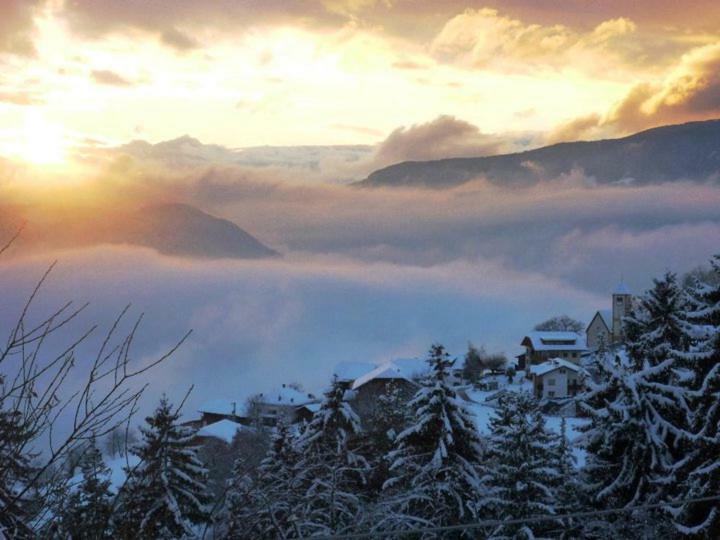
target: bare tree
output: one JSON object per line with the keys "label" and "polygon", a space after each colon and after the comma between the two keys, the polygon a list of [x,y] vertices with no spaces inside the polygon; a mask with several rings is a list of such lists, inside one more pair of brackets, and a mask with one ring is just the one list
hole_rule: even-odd
{"label": "bare tree", "polygon": [[[41,481],[62,482],[62,464],[73,450],[92,437],[102,437],[126,424],[136,412],[146,384],[136,384],[142,375],[165,360],[178,349],[191,333],[186,334],[164,354],[141,366],[131,361],[131,348],[143,318],[142,313],[130,323],[129,331],[122,332],[121,328],[129,316],[130,306],[126,306],[99,340],[95,354],[86,359],[79,351],[80,344],[87,344],[99,330],[97,324],[90,324],[67,340],[65,345],[53,351],[47,345],[50,337],[62,339],[72,323],[81,319],[89,304],[75,306],[71,300],[42,316],[40,322],[30,322],[41,292],[57,263],[53,263],[40,278],[20,311],[4,345],[0,345],[0,419],[9,419],[7,429],[0,429],[0,531],[14,538],[29,534],[31,524],[42,523],[47,507],[28,504],[28,497],[39,489]],[[6,251],[19,235],[19,231],[12,239],[0,248],[0,254]],[[78,388],[72,382],[71,374],[80,376],[81,383]],[[63,433],[58,428],[61,420],[68,420]],[[87,365],[87,372],[80,372],[79,365]],[[34,456],[33,466],[27,465]],[[22,471],[18,464],[26,464]]]}
{"label": "bare tree", "polygon": [[566,315],[560,315],[551,318],[538,324],[534,327],[534,330],[539,331],[566,331],[579,333],[584,330],[584,324],[580,321],[573,319]]}

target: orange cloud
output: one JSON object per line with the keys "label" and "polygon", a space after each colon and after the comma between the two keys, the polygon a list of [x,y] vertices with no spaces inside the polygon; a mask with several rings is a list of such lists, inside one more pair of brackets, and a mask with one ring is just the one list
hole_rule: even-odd
{"label": "orange cloud", "polygon": [[624,98],[613,106],[609,112],[604,115],[593,114],[575,119],[559,126],[549,134],[548,139],[553,142],[583,138],[597,138],[598,136],[624,134],[661,125],[706,119],[720,116],[720,42],[709,45],[698,47],[683,55],[662,81],[656,82],[642,82],[632,87]]}
{"label": "orange cloud", "polygon": [[44,0],[3,0],[0,4],[0,53],[8,53],[23,56],[32,56],[36,52],[32,37],[34,29],[34,11],[42,4]]}

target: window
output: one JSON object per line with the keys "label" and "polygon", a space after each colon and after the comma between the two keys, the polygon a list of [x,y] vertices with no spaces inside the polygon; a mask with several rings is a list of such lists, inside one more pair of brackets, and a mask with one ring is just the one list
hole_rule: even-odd
{"label": "window", "polygon": [[616,300],[616,303],[621,304],[623,303],[623,299],[622,297],[618,297]]}
{"label": "window", "polygon": [[549,379],[548,380],[548,386],[555,386],[555,379],[553,378]]}
{"label": "window", "polygon": [[553,391],[548,391],[548,395],[549,397],[553,397],[555,396],[555,392]]}

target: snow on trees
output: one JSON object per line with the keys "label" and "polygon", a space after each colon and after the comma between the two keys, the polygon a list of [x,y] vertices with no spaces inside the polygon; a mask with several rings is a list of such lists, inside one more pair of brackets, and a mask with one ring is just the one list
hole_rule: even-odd
{"label": "snow on trees", "polygon": [[61,537],[99,540],[114,537],[110,528],[110,520],[113,509],[114,496],[110,488],[110,470],[105,464],[101,453],[98,449],[95,438],[91,438],[84,450],[80,461],[81,479],[77,486],[71,486],[71,492],[63,502],[63,506],[60,510],[58,532]]}
{"label": "snow on trees", "polygon": [[335,377],[319,408],[297,439],[296,451],[301,456],[297,466],[296,482],[301,494],[300,502],[294,511],[297,518],[297,533],[302,536],[336,534],[352,530],[362,519],[363,503],[361,489],[366,480],[368,465],[365,459],[355,450],[353,438],[360,433],[360,420],[345,399],[345,390]]}
{"label": "snow on trees", "polygon": [[128,480],[122,495],[122,511],[118,513],[117,527],[118,535],[124,538],[166,538],[193,537],[195,533],[194,525],[206,522],[209,517],[207,507],[209,500],[206,484],[206,470],[197,457],[197,449],[193,444],[193,434],[191,430],[178,424],[179,412],[173,410],[164,396],[154,414],[146,419],[148,427],[141,427],[142,441],[132,450],[140,459],[140,464],[134,469],[128,471]]}
{"label": "snow on trees", "polygon": [[299,457],[295,450],[295,440],[292,430],[283,422],[279,422],[273,434],[270,446],[255,475],[248,472],[243,462],[245,458],[242,454],[237,457],[225,504],[218,528],[223,532],[223,538],[236,539],[251,537],[261,539],[287,538],[296,535],[294,511],[299,502],[299,492],[295,481]]}
{"label": "snow on trees", "polygon": [[[519,519],[540,515],[552,515],[556,513],[556,491],[561,475],[561,467],[569,466],[566,450],[558,444],[556,436],[547,430],[544,419],[535,400],[528,393],[509,394],[501,399],[498,410],[490,422],[491,432],[488,449],[488,463],[483,481],[487,492],[482,504],[498,520]],[[535,524],[500,525],[491,532],[492,537],[522,537],[533,538],[553,527],[559,527],[559,522],[543,521]]]}
{"label": "snow on trees", "polygon": [[[720,279],[720,255],[716,255],[710,264],[714,278],[707,283],[696,281],[690,290],[691,306],[688,316],[689,321],[688,328],[694,342],[683,358],[694,374],[692,389],[689,395],[692,412],[683,455],[676,465],[679,477],[684,479],[679,494],[680,499],[711,497],[720,494]],[[679,504],[672,512],[676,527],[681,533],[708,538],[720,537],[720,508],[717,501]]]}
{"label": "snow on trees", "polygon": [[409,427],[399,434],[389,455],[391,478],[384,484],[388,496],[388,516],[382,527],[400,529],[411,528],[421,523],[439,526],[470,522],[478,517],[478,503],[483,491],[479,474],[482,459],[481,442],[474,421],[448,382],[448,371],[453,364],[442,345],[432,345],[428,360],[432,371],[409,404],[410,414]]}

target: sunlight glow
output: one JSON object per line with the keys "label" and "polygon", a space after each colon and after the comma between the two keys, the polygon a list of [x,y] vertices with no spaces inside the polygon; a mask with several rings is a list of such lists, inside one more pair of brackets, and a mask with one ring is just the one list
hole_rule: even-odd
{"label": "sunlight glow", "polygon": [[31,111],[27,115],[23,126],[16,131],[13,140],[0,142],[0,154],[16,158],[28,163],[36,165],[53,165],[64,164],[67,159],[69,142],[63,129],[59,126],[46,120],[40,111]]}

